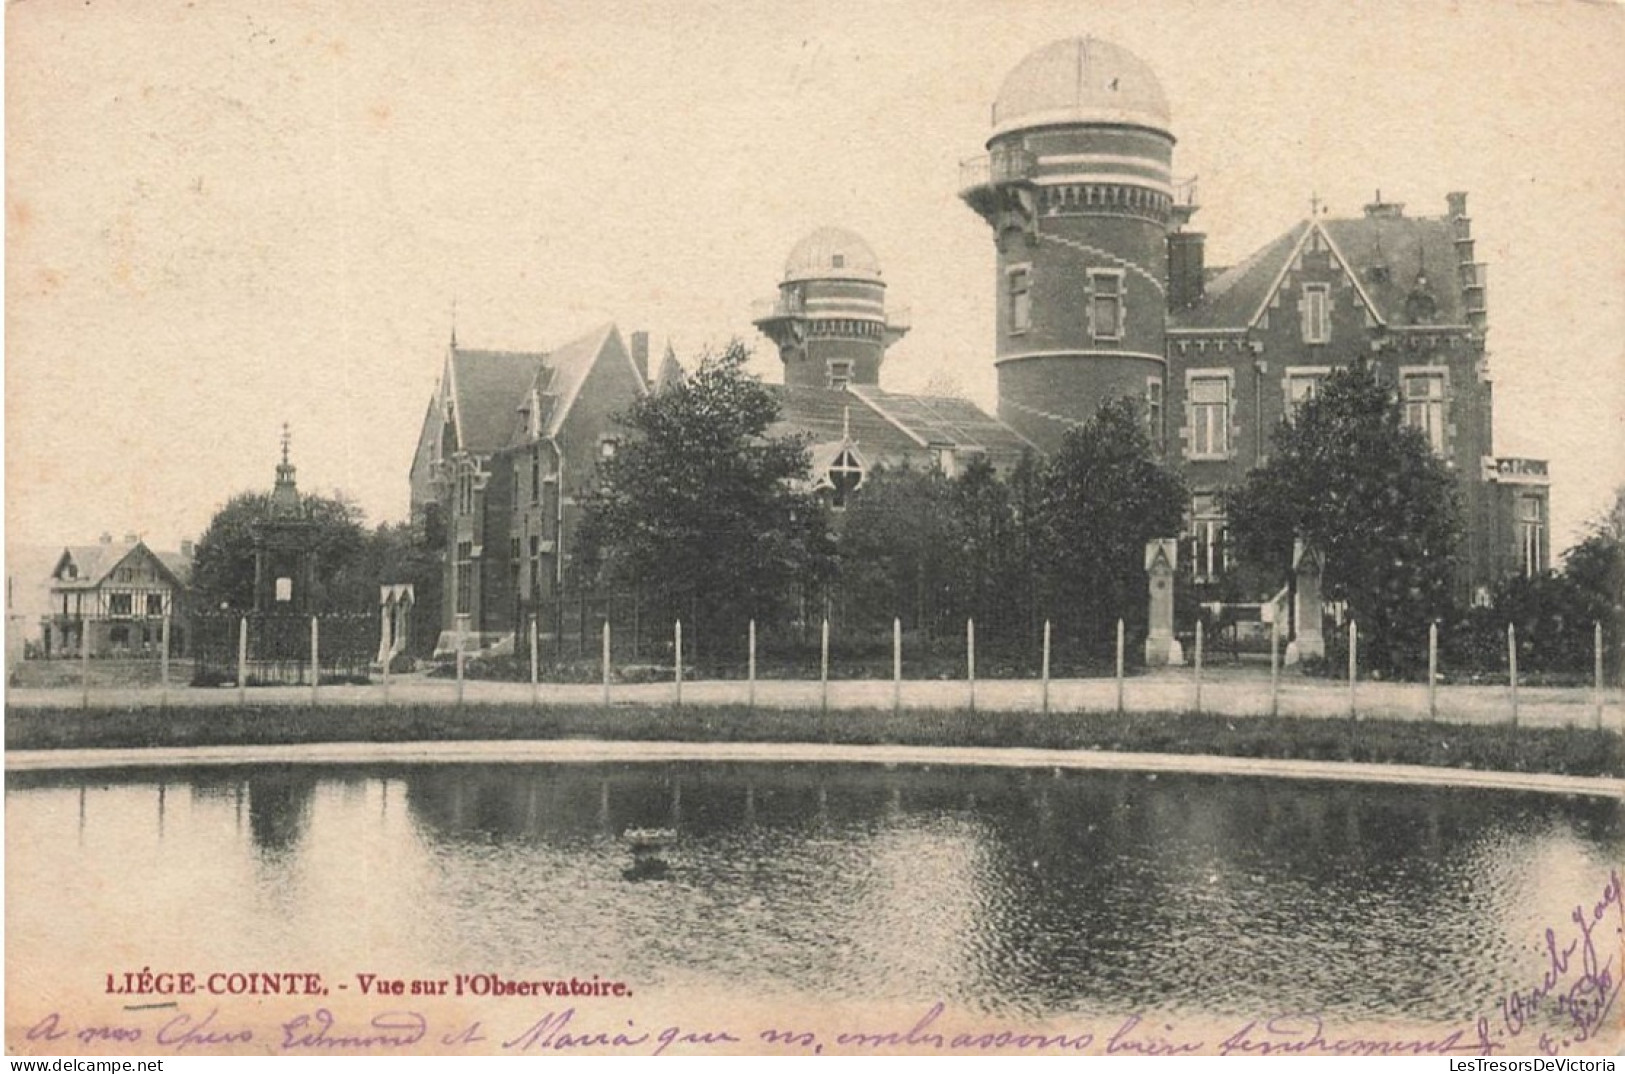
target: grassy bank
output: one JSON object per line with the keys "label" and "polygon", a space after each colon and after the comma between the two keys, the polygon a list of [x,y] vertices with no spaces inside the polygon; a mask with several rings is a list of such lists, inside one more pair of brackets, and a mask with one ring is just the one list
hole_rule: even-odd
{"label": "grassy bank", "polygon": [[1557,729],[1372,720],[1357,721],[1279,717],[1232,718],[1187,713],[1099,714],[973,713],[965,710],[847,711],[748,710],[742,706],[633,707],[615,708],[557,706],[535,709],[519,705],[469,705],[460,710],[442,705],[313,710],[299,705],[154,710],[54,708],[8,709],[5,719],[7,749],[111,748],[446,740],[521,740],[576,739],[1020,747],[1428,765],[1455,768],[1617,777],[1625,774],[1625,740],[1613,732],[1577,728]]}

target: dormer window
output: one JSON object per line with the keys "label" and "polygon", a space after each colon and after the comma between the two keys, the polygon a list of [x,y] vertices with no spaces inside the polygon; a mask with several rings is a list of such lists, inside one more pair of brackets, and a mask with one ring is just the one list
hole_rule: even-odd
{"label": "dormer window", "polygon": [[615,458],[618,448],[618,440],[614,437],[607,436],[600,439],[599,454],[601,460],[607,460]]}
{"label": "dormer window", "polygon": [[864,473],[861,463],[851,448],[843,448],[828,468],[828,479],[832,490],[831,505],[837,509],[845,509],[848,497],[862,484]]}

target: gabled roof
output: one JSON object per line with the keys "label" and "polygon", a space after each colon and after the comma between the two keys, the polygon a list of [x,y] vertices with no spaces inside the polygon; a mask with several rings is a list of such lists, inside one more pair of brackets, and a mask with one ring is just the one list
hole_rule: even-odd
{"label": "gabled roof", "polygon": [[450,353],[448,367],[460,449],[475,455],[490,454],[506,446],[519,402],[534,380],[545,356],[541,353],[461,349],[454,345]]}
{"label": "gabled roof", "polygon": [[[191,559],[177,552],[156,552],[145,545],[144,541],[137,540],[133,543],[107,541],[91,545],[66,546],[58,557],[51,573],[53,587],[59,589],[93,589],[101,585],[117,567],[139,551],[153,558],[177,585],[186,585],[191,575]],[[71,563],[77,575],[72,580],[62,578],[63,571]]]}
{"label": "gabled roof", "polygon": [[1334,257],[1342,264],[1363,301],[1383,324],[1402,326],[1412,322],[1408,305],[1420,272],[1425,274],[1428,294],[1435,300],[1435,311],[1429,323],[1443,325],[1467,324],[1452,227],[1448,219],[1379,214],[1360,218],[1302,221],[1234,267],[1225,270],[1206,282],[1202,304],[1172,313],[1172,328],[1234,330],[1250,328],[1258,320],[1313,230],[1323,236]]}

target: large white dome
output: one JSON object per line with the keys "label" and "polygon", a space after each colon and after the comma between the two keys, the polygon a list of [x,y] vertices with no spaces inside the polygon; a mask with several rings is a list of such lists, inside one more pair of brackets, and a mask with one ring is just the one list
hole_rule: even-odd
{"label": "large white dome", "polygon": [[881,276],[879,262],[873,250],[862,237],[851,231],[836,227],[823,227],[814,231],[797,243],[786,260],[784,275],[785,281],[838,278],[880,281]]}
{"label": "large white dome", "polygon": [[1151,68],[1127,50],[1103,40],[1085,37],[1056,41],[1029,54],[1007,75],[993,109],[993,135],[1044,125],[1087,123],[1130,124],[1168,131],[1171,116],[1164,92]]}

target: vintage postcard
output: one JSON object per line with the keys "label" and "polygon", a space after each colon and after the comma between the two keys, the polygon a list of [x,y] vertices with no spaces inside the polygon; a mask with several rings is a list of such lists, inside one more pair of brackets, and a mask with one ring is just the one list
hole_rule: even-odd
{"label": "vintage postcard", "polygon": [[5,1049],[14,1055],[878,1054],[1617,1056],[1625,1042],[1625,708],[1620,687],[1625,517],[1625,8],[1603,3],[1287,2],[598,3],[14,0],[6,9],[6,484]]}

